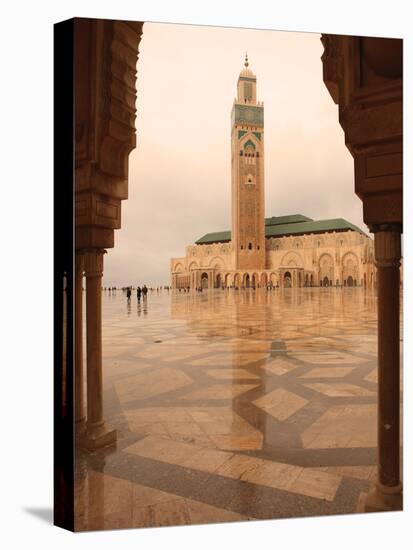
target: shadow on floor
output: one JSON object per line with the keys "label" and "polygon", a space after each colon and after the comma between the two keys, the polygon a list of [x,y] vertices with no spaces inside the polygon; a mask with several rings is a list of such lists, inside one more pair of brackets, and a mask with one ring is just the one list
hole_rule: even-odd
{"label": "shadow on floor", "polygon": [[28,514],[33,516],[51,525],[53,524],[53,508],[38,508],[32,507],[34,508],[25,508],[24,511]]}

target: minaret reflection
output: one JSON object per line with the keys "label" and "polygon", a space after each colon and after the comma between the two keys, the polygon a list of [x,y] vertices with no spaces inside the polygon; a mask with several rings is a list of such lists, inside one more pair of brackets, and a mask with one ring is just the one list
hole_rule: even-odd
{"label": "minaret reflection", "polygon": [[263,410],[255,406],[252,401],[267,393],[268,373],[265,367],[270,358],[271,343],[274,337],[273,329],[274,325],[274,311],[272,307],[271,292],[263,288],[258,289],[247,289],[232,294],[233,301],[234,335],[231,342],[232,354],[232,369],[241,369],[249,373],[256,378],[244,382],[253,383],[258,386],[253,390],[244,394],[233,400],[233,410],[252,426],[262,433],[262,447],[265,447],[267,432],[267,416]]}
{"label": "minaret reflection", "polygon": [[[273,292],[261,288],[240,290],[212,290],[201,293],[194,292],[186,293],[175,292],[171,294],[171,319],[187,320],[187,333],[190,339],[199,345],[199,354],[211,353],[211,359],[205,370],[223,370],[211,378],[211,385],[232,387],[232,396],[225,397],[234,413],[234,441],[239,439],[240,445],[239,451],[260,450],[265,442],[267,424],[265,412],[251,402],[267,392],[267,376],[266,363],[270,360],[271,342],[278,336],[274,331],[274,310],[277,315],[279,308],[273,306],[279,302],[274,299]],[[239,417],[251,426],[251,445],[248,449],[247,437],[242,438],[238,429]],[[207,406],[215,406],[218,401],[211,401]],[[247,391],[243,391],[242,385],[250,386]]]}

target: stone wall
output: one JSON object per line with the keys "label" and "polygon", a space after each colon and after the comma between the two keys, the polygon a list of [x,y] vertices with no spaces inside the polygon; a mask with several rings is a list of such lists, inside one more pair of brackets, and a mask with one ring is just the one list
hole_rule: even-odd
{"label": "stone wall", "polygon": [[374,246],[373,240],[366,235],[350,230],[345,232],[333,232],[295,236],[286,236],[266,239],[266,254],[265,269],[252,269],[236,270],[233,251],[231,243],[216,243],[208,245],[190,245],[186,247],[186,257],[171,259],[171,283],[174,289],[186,287],[195,288],[202,286],[208,288],[234,286],[281,286],[285,284],[293,286],[360,286],[371,288],[375,287]]}

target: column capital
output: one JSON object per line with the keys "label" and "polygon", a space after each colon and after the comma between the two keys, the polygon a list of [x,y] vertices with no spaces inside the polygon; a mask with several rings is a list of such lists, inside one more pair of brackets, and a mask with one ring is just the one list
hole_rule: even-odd
{"label": "column capital", "polygon": [[374,233],[375,263],[378,268],[393,267],[400,267],[401,251],[401,224],[381,224],[379,225],[374,225],[372,229]]}
{"label": "column capital", "polygon": [[93,249],[91,250],[86,250],[84,253],[84,269],[86,277],[103,277],[103,256],[106,252],[106,249]]}
{"label": "column capital", "polygon": [[402,224],[400,223],[382,223],[380,224],[373,224],[369,226],[369,230],[373,233],[375,234],[379,232],[389,232],[402,233]]}

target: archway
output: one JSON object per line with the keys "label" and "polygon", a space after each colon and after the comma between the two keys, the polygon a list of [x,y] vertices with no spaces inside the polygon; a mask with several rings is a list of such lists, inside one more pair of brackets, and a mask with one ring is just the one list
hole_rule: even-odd
{"label": "archway", "polygon": [[319,274],[320,282],[321,286],[331,286],[334,279],[334,261],[332,255],[325,253],[320,256],[319,261]]}
{"label": "archway", "polygon": [[287,270],[284,274],[283,280],[283,284],[285,288],[291,288],[292,284],[292,277],[290,272],[288,271]]}
{"label": "archway", "polygon": [[248,273],[244,275],[244,287],[246,288],[250,288],[250,276]]}
{"label": "archway", "polygon": [[225,270],[225,264],[222,258],[218,256],[214,256],[208,264],[209,268],[211,268],[222,271]]}
{"label": "archway", "polygon": [[266,287],[268,283],[267,280],[267,275],[266,273],[262,273],[261,276],[261,286]]}
{"label": "archway", "polygon": [[221,275],[219,272],[216,276],[215,284],[216,288],[220,288],[222,285],[222,280]]}
{"label": "archway", "polygon": [[208,273],[204,272],[203,272],[201,276],[201,285],[202,289],[207,289],[208,287]]}
{"label": "archway", "polygon": [[301,256],[298,252],[292,251],[288,251],[283,257],[281,261],[280,266],[285,268],[290,267],[298,267],[303,268],[304,266],[303,260]]}
{"label": "archway", "polygon": [[[359,264],[356,254],[349,252],[344,255],[342,260],[343,270],[343,279],[346,283],[346,286],[350,286],[356,286],[358,278],[359,270]],[[350,285],[349,283],[350,280],[353,283]]]}
{"label": "archway", "polygon": [[236,273],[234,276],[234,287],[238,289],[240,285],[240,277],[239,273]]}
{"label": "archway", "polygon": [[251,281],[251,286],[254,288],[258,287],[257,286],[258,280],[258,276],[255,272],[252,276]]}

